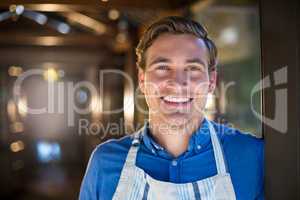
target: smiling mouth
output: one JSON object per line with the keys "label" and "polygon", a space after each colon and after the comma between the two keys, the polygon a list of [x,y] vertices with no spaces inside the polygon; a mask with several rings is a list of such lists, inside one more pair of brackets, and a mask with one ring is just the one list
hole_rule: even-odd
{"label": "smiling mouth", "polygon": [[193,98],[188,97],[184,97],[168,96],[164,96],[159,98],[165,103],[171,105],[184,105],[188,104],[193,101]]}

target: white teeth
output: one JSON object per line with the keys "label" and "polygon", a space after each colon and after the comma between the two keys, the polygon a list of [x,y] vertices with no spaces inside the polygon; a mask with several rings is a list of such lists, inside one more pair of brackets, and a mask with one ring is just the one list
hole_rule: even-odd
{"label": "white teeth", "polygon": [[178,97],[170,96],[167,96],[163,97],[164,100],[169,102],[180,103],[184,103],[189,101],[190,99],[191,98],[183,97]]}

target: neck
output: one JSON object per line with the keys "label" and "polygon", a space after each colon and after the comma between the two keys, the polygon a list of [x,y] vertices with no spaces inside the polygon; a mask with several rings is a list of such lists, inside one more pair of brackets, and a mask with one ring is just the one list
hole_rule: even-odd
{"label": "neck", "polygon": [[158,120],[153,120],[149,119],[149,127],[151,131],[151,133],[155,141],[168,151],[172,156],[176,158],[177,157],[186,151],[188,147],[190,138],[194,132],[198,129],[202,122],[204,118],[202,116],[200,119],[192,120],[189,121],[185,124],[179,126],[162,122]]}

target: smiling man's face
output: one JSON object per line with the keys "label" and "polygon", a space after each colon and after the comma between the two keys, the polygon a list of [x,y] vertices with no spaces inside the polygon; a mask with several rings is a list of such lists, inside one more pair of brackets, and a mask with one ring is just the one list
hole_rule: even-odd
{"label": "smiling man's face", "polygon": [[191,120],[198,121],[202,119],[208,93],[214,90],[216,82],[216,70],[210,72],[208,67],[209,57],[207,48],[203,40],[190,34],[163,34],[155,39],[152,45],[147,49],[145,59],[145,69],[139,69],[139,86],[144,95],[149,108],[149,119],[153,121],[164,123],[171,125],[180,126],[189,123]]}

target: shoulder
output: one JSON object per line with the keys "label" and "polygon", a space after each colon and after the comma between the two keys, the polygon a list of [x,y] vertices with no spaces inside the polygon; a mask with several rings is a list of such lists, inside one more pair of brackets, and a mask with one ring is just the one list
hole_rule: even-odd
{"label": "shoulder", "polygon": [[90,157],[86,172],[81,186],[80,199],[97,199],[104,196],[112,193],[118,181],[119,176],[131,144],[132,139],[131,136],[126,136],[119,139],[111,139],[97,146],[93,151]]}
{"label": "shoulder", "polygon": [[238,141],[242,143],[247,143],[250,145],[263,145],[264,141],[263,138],[260,138],[250,132],[245,132],[231,126],[217,123],[216,122],[212,122],[213,125],[217,132],[217,133],[221,140],[225,140],[225,141],[229,140]]}
{"label": "shoulder", "polygon": [[226,125],[220,124],[213,122],[213,124],[224,147],[235,152],[235,154],[241,154],[254,157],[257,159],[263,159],[264,149],[264,142],[263,138],[259,138],[257,137],[253,134],[248,132],[244,132],[240,130]]}
{"label": "shoulder", "polygon": [[131,145],[132,140],[132,136],[130,134],[119,139],[110,139],[105,142],[100,144],[93,150],[92,155],[93,159],[97,160],[99,162],[104,162],[108,160],[106,159],[112,160],[115,158],[117,159],[123,156],[126,156]]}
{"label": "shoulder", "polygon": [[106,174],[106,172],[114,168],[114,169],[118,168],[122,168],[124,162],[125,162],[131,143],[131,136],[125,136],[119,139],[111,139],[103,143],[98,145],[93,151],[91,154],[87,168],[88,171],[96,177],[101,177]]}

